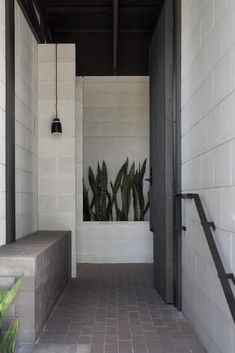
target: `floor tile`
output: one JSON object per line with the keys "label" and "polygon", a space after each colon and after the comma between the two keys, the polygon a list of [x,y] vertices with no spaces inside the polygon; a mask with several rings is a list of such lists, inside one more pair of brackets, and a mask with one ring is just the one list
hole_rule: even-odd
{"label": "floor tile", "polygon": [[[87,264],[80,264],[78,268],[78,278],[70,281],[63,293],[57,305],[40,336],[39,342],[34,349],[34,353],[205,353],[196,336],[184,316],[173,307],[165,304],[152,285],[152,266],[147,264],[110,264],[105,265]],[[21,346],[16,353],[32,353],[32,348]]]}

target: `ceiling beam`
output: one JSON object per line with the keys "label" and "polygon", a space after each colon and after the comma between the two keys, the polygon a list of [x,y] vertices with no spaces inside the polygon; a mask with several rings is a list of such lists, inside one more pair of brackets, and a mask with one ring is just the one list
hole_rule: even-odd
{"label": "ceiling beam", "polygon": [[[112,6],[82,6],[59,6],[57,7],[53,6],[49,6],[46,8],[49,13],[79,13],[102,13],[111,12],[112,10]],[[156,11],[160,11],[158,10],[162,7],[160,6],[131,6],[121,5],[123,6],[119,6],[119,11],[123,12],[138,13],[150,13]]]}
{"label": "ceiling beam", "polygon": [[[97,34],[95,33],[100,34],[104,33],[105,34],[109,34],[113,33],[113,29],[105,28],[56,28],[55,31],[55,33],[72,33]],[[135,28],[118,28],[118,33],[135,34],[145,34],[152,33],[153,30],[151,29]]]}
{"label": "ceiling beam", "polygon": [[117,60],[118,42],[118,0],[113,0],[113,71],[115,75],[117,71]]}
{"label": "ceiling beam", "polygon": [[76,6],[57,6],[59,7],[53,6],[47,6],[46,8],[49,13],[90,13],[103,12],[110,11],[112,10],[112,6],[78,6],[74,5]]}

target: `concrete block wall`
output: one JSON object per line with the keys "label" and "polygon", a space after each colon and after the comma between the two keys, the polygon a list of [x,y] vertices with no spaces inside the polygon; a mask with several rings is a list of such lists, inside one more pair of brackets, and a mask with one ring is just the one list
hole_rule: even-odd
{"label": "concrete block wall", "polygon": [[6,221],[5,200],[5,90],[6,86],[5,75],[5,0],[0,0],[0,246],[5,244],[6,238]]}
{"label": "concrete block wall", "polygon": [[[127,77],[114,76],[110,77],[84,77],[84,95],[83,99],[84,105],[84,113],[83,117],[84,121],[84,168],[83,173],[86,183],[89,165],[96,172],[98,161],[105,161],[108,169],[109,178],[114,181],[119,169],[128,156],[130,161],[135,161],[137,165],[143,162],[145,158],[149,158],[149,99],[148,97],[149,81],[148,77],[136,77],[126,76]],[[147,192],[149,184],[145,182],[145,188]],[[130,215],[130,221],[134,218]]]}
{"label": "concrete block wall", "polygon": [[83,105],[84,83],[84,77],[77,77],[76,80],[76,154],[75,152],[76,158],[76,216],[76,229],[77,237],[76,252],[76,256],[77,262],[81,261],[78,255],[79,249],[79,241],[82,236],[83,232],[83,226],[82,228],[83,220]]}
{"label": "concrete block wall", "polygon": [[55,68],[56,44],[41,44],[38,48],[38,59],[39,63],[38,72],[39,88],[38,97],[38,129],[39,133],[38,144],[39,184],[39,230],[72,230],[72,274],[76,275],[76,243],[75,180],[75,45],[71,44],[58,44],[58,115],[61,121],[63,131],[62,135],[51,135],[51,125],[52,121],[55,116],[55,99],[56,95],[55,76]]}
{"label": "concrete block wall", "polygon": [[37,98],[38,100],[37,87],[38,62],[37,55],[37,43],[31,30],[16,0],[15,2],[15,65],[16,95],[15,100],[16,132],[15,130],[16,138],[15,156],[16,162],[16,237],[18,238],[35,231],[38,229],[38,187],[37,152],[37,115],[38,111],[37,106]]}
{"label": "concrete block wall", "polygon": [[[105,263],[152,262],[152,245],[153,239],[150,231],[148,222],[83,222],[83,207],[82,182],[83,176],[88,186],[88,169],[90,165],[96,171],[98,161],[106,161],[109,178],[114,180],[123,162],[129,157],[130,162],[135,160],[136,164],[143,162],[145,158],[149,158],[149,126],[148,77],[78,77],[76,83],[76,187],[77,207],[76,211],[77,223],[77,263]],[[130,215],[130,220],[134,218],[132,209]],[[145,183],[146,195],[149,184]],[[148,165],[146,175],[148,175]]]}
{"label": "concrete block wall", "polygon": [[80,226],[77,239],[77,259],[78,263],[153,263],[153,235],[149,229],[149,222],[83,222]]}
{"label": "concrete block wall", "polygon": [[[201,196],[209,219],[214,221],[217,228],[214,236],[227,271],[235,273],[235,155],[235,28],[235,2],[231,0],[210,0],[206,1],[192,0],[182,0],[182,192],[198,192]],[[183,223],[188,229],[183,235],[183,312],[190,320],[204,345],[209,353],[235,353],[235,336],[234,325],[201,227],[193,201],[183,201]]]}
{"label": "concrete block wall", "polygon": [[19,277],[23,275],[22,285],[10,309],[4,319],[6,327],[17,317],[19,320],[19,326],[18,339],[19,343],[34,343],[38,338],[41,331],[54,308],[60,295],[67,283],[70,277],[71,261],[70,253],[71,249],[71,235],[69,231],[40,231],[29,235],[13,243],[4,246],[0,248],[0,262],[1,274],[0,279],[7,278],[12,281],[11,277]]}

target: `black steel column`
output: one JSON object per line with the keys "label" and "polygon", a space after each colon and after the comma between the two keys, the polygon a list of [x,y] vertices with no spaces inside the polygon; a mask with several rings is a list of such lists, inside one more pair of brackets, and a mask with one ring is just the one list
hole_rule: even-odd
{"label": "black steel column", "polygon": [[[174,58],[174,120],[174,189],[175,195],[181,193],[181,0],[176,0],[174,3],[174,49],[175,53]],[[182,241],[181,218],[181,200],[175,197],[174,198],[174,227],[175,225],[174,234],[174,298],[175,304],[178,310],[182,310]]]}
{"label": "black steel column", "polygon": [[118,30],[118,0],[113,0],[113,71],[115,75],[117,72],[117,54]]}
{"label": "black steel column", "polygon": [[10,243],[15,241],[16,234],[15,219],[15,27],[14,0],[7,0],[5,3],[5,14],[6,24],[5,28],[6,50],[6,242]]}

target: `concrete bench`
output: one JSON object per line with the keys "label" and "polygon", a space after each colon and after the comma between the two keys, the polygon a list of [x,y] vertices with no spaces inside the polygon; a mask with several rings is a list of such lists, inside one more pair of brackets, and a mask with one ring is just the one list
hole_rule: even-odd
{"label": "concrete bench", "polygon": [[19,276],[24,275],[22,286],[9,313],[9,319],[15,317],[19,318],[19,332],[18,341],[24,343],[34,343],[37,339],[41,331],[53,309],[71,274],[71,231],[38,231],[22,238],[13,243],[0,247],[0,276]]}

